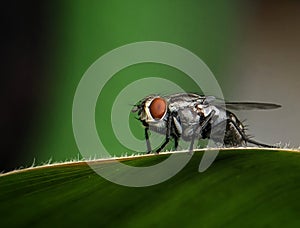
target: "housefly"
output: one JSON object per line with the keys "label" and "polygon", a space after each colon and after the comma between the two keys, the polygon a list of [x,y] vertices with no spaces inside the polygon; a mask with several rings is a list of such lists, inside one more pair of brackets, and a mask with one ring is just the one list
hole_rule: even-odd
{"label": "housefly", "polygon": [[[203,96],[191,93],[180,93],[167,96],[149,95],[137,103],[132,110],[132,112],[137,112],[138,116],[138,120],[142,123],[145,128],[145,137],[148,154],[152,151],[149,139],[149,130],[165,135],[165,140],[162,144],[156,151],[158,153],[169,143],[170,139],[174,139],[175,148],[177,150],[179,139],[191,142],[189,150],[193,151],[194,140],[203,139],[211,139],[216,143],[225,146],[244,146],[248,143],[264,147],[275,147],[273,146],[258,142],[252,139],[246,134],[246,130],[244,125],[231,110],[271,109],[280,108],[280,105],[268,103],[246,102],[224,102],[212,96]],[[214,128],[214,134],[212,134],[212,128]]]}

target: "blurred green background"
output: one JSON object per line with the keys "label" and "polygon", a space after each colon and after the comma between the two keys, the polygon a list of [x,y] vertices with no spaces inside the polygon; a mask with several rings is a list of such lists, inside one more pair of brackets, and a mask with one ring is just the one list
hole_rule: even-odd
{"label": "blurred green background", "polygon": [[[71,1],[59,1],[6,3],[5,9],[7,36],[5,47],[8,70],[4,77],[4,87],[2,96],[7,100],[3,121],[3,130],[7,133],[3,140],[4,146],[0,170],[9,170],[17,167],[31,165],[34,160],[36,164],[50,160],[62,161],[81,157],[75,142],[72,129],[72,105],[74,93],[83,74],[94,61],[104,54],[113,49],[126,44],[139,41],[165,41],[181,46],[193,52],[207,64],[218,80],[226,99],[231,100],[258,100],[276,102],[282,102],[280,89],[275,89],[264,84],[259,89],[264,93],[256,96],[259,92],[250,93],[260,84],[262,77],[268,83],[268,75],[272,75],[272,72],[256,74],[256,80],[244,83],[242,76],[254,70],[247,65],[248,58],[243,51],[246,46],[250,50],[251,44],[255,49],[255,35],[261,21],[267,21],[260,15],[280,11],[283,3],[270,9],[268,1]],[[110,111],[113,100],[123,87],[129,83],[140,78],[157,75],[175,81],[187,90],[196,92],[197,88],[182,72],[159,64],[141,64],[121,70],[108,83],[101,94],[105,99],[104,103],[96,105],[96,121],[99,132],[111,152],[118,155],[129,151],[116,141],[110,126]],[[265,137],[274,144],[279,137],[267,137],[276,127],[273,120],[268,123],[273,127],[261,134],[257,132],[260,137]],[[286,28],[285,34],[293,37],[294,26],[298,25],[297,16],[285,22],[293,25],[293,28]],[[143,135],[143,130],[138,123],[132,123],[137,135]],[[289,15],[289,9],[296,8],[293,1],[287,1],[285,15]],[[294,78],[290,78],[291,84],[299,83]],[[283,34],[274,28],[275,34]],[[286,50],[283,43],[280,50]],[[271,25],[266,23],[264,29]],[[265,63],[256,62],[258,66]],[[273,40],[280,39],[277,35]],[[274,99],[274,94],[280,95]],[[249,71],[243,73],[244,68]],[[264,53],[260,48],[259,53]],[[237,67],[236,62],[241,64]],[[270,43],[267,38],[266,43]]]}

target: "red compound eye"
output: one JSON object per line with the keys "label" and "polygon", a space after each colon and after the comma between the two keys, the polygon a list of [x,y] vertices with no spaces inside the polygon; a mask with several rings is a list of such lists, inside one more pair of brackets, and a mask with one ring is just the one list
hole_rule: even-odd
{"label": "red compound eye", "polygon": [[150,112],[153,118],[156,119],[161,119],[163,116],[166,110],[166,103],[164,99],[160,98],[155,98],[151,103],[149,107]]}

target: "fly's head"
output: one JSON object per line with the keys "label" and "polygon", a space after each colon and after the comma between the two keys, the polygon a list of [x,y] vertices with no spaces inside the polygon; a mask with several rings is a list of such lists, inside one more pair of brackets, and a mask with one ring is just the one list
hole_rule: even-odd
{"label": "fly's head", "polygon": [[147,124],[152,123],[158,122],[162,120],[163,120],[166,115],[167,111],[167,103],[165,99],[161,97],[157,96],[148,96],[140,101],[132,110],[132,112],[137,112],[139,117],[138,119],[142,122]]}

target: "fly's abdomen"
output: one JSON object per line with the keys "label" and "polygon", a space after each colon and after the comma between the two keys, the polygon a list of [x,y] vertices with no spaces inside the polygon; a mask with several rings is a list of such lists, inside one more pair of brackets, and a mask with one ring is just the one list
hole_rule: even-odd
{"label": "fly's abdomen", "polygon": [[224,139],[224,144],[227,146],[240,146],[245,145],[245,141],[243,137],[244,134],[245,136],[245,130],[244,126],[241,121],[238,120],[236,116],[232,113],[228,111],[227,112],[227,121],[225,134]]}

